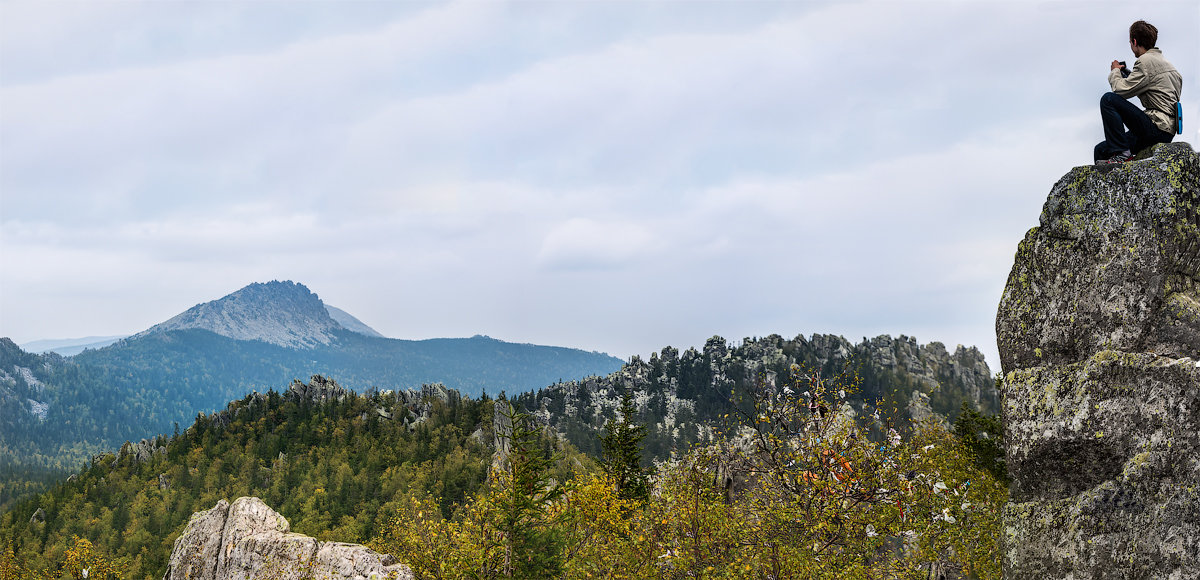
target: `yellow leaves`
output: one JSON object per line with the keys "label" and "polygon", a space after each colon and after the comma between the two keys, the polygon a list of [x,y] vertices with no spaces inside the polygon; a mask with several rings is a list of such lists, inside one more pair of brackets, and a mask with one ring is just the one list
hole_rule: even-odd
{"label": "yellow leaves", "polygon": [[124,562],[114,562],[96,552],[91,542],[78,536],[74,536],[74,543],[66,552],[63,568],[75,578],[83,578],[85,569],[89,580],[116,580],[123,577],[125,568]]}
{"label": "yellow leaves", "polygon": [[399,514],[390,520],[379,537],[370,544],[374,549],[391,554],[409,565],[419,577],[442,577],[459,559],[456,552],[463,539],[462,527],[442,518],[434,498],[419,498],[409,496]]}
{"label": "yellow leaves", "polygon": [[0,553],[0,580],[25,580],[29,578],[35,577],[34,573],[23,565],[18,559],[13,549],[11,542],[8,542],[3,553]]}
{"label": "yellow leaves", "polygon": [[[939,427],[919,427],[907,441],[898,434],[887,441],[873,441],[853,422],[811,412],[806,404],[775,407],[761,402],[743,417],[744,427],[758,425],[754,441],[735,446],[702,448],[658,472],[654,494],[643,503],[618,498],[613,481],[600,474],[579,475],[551,505],[547,519],[537,524],[547,526],[562,540],[563,578],[650,579],[668,577],[755,579],[767,576],[820,579],[909,577],[921,564],[952,553],[960,565],[982,579],[1000,578],[996,545],[1001,507],[1006,499],[1006,488],[976,468],[958,440]],[[505,539],[499,527],[501,491],[511,482],[503,472],[494,474],[486,489],[465,504],[451,521],[444,520],[435,500],[410,498],[374,545],[410,564],[420,578],[501,577]],[[851,387],[824,382],[796,387],[797,397],[849,391]],[[735,485],[724,480],[730,466],[743,470]],[[904,544],[905,550],[880,552],[880,546]]]}

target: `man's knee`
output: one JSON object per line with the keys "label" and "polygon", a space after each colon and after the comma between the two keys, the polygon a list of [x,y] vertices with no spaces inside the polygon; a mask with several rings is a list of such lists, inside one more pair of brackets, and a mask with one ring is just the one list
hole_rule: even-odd
{"label": "man's knee", "polygon": [[1109,106],[1113,105],[1117,102],[1124,99],[1115,93],[1113,92],[1108,92],[1103,94],[1100,100],[1100,104],[1103,106]]}

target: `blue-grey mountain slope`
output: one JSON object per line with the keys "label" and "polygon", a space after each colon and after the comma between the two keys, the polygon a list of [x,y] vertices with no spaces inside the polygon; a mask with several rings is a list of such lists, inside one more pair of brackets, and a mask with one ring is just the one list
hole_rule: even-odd
{"label": "blue-grey mountain slope", "polygon": [[325,307],[328,313],[333,320],[343,327],[354,332],[368,336],[379,338],[385,338],[383,335],[350,314],[336,307],[326,304]]}
{"label": "blue-grey mountain slope", "polygon": [[176,330],[199,329],[237,340],[256,340],[289,348],[309,348],[332,343],[336,330],[345,328],[334,319],[327,308],[316,295],[302,285],[289,281],[283,282],[274,281],[267,283],[253,283],[220,299],[197,305],[174,317],[133,336],[137,338]]}
{"label": "blue-grey mountain slope", "polygon": [[66,339],[43,339],[20,344],[20,348],[28,352],[42,354],[53,352],[63,356],[71,356],[87,349],[94,349],[106,347],[127,336],[125,335],[116,335],[114,336],[94,336]]}
{"label": "blue-grey mountain slope", "polygon": [[[375,338],[386,338],[381,334],[344,310],[320,302],[318,297],[299,284],[278,281],[262,284],[252,284],[219,300],[198,305],[137,335],[141,336],[161,332],[191,328],[205,329],[227,337],[242,340],[259,340],[283,346],[306,346],[313,341],[328,345],[330,329],[338,327]],[[106,347],[126,337],[126,335],[70,339],[47,339],[21,344],[21,349],[35,353],[54,352],[63,356],[72,356],[86,350]],[[328,318],[320,313],[320,309],[324,309]]]}
{"label": "blue-grey mountain slope", "polygon": [[319,373],[353,389],[404,389],[436,382],[468,394],[529,391],[557,382],[611,373],[621,367],[622,361],[606,354],[566,348],[510,343],[482,336],[414,341],[383,338],[347,314],[350,328],[337,321],[317,296],[302,285],[288,281],[251,285],[220,299],[195,306],[165,322],[104,348],[85,351],[71,357],[25,353],[8,339],[0,343],[0,466],[31,465],[73,468],[93,453],[174,429],[174,424],[190,425],[198,414],[223,408],[228,401]]}

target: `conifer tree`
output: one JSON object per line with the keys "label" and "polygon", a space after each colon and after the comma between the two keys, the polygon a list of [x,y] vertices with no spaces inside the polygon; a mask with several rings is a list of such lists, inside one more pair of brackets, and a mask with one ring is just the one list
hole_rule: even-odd
{"label": "conifer tree", "polygon": [[642,452],[641,443],[647,434],[645,426],[634,422],[635,411],[630,390],[625,390],[619,412],[620,419],[611,418],[606,422],[604,434],[600,436],[603,453],[602,466],[605,472],[615,483],[619,498],[624,499],[647,500],[650,490],[648,470],[642,468]]}
{"label": "conifer tree", "polygon": [[564,488],[551,480],[550,470],[559,457],[557,453],[547,453],[542,444],[541,429],[536,426],[529,415],[515,411],[502,395],[497,402],[502,420],[499,430],[502,438],[507,435],[507,452],[498,471],[496,481],[499,493],[496,502],[499,513],[498,529],[503,533],[505,556],[503,575],[512,578],[548,578],[560,575],[562,566],[562,539],[558,530],[551,524],[550,505],[562,496]]}
{"label": "conifer tree", "polygon": [[986,470],[998,480],[1007,484],[1011,481],[1007,471],[1003,435],[1004,431],[999,416],[981,413],[964,400],[960,409],[960,413],[953,426],[954,434],[960,439],[970,452],[977,467]]}

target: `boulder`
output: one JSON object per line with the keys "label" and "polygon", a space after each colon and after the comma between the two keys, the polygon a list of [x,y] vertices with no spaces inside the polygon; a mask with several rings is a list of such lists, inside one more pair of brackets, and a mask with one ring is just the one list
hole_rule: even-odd
{"label": "boulder", "polygon": [[289,523],[258,498],[242,497],[230,504],[222,499],[212,509],[194,514],[182,534],[175,542],[164,580],[239,580],[266,577],[281,580],[316,578],[357,580],[382,579],[410,580],[413,576],[410,569],[387,554],[378,554],[361,545],[319,541],[310,537],[289,532]]}
{"label": "boulder", "polygon": [[1008,579],[1075,578],[1200,578],[1200,268],[1200,157],[1185,143],[1158,146],[1138,160],[1122,165],[1076,167],[1053,187],[1039,221],[1020,244],[997,315],[997,337],[1004,373],[1001,391],[1008,468],[1013,479],[1010,501],[1004,509],[1004,575]]}
{"label": "boulder", "polygon": [[1003,372],[1024,368],[1081,362],[1099,351],[1153,352],[1177,358],[1197,355],[1200,336],[1200,201],[1197,197],[1198,156],[1187,143],[1158,145],[1147,159],[1116,165],[1076,167],[1057,182],[1043,207],[1039,226],[1030,230],[1018,247],[1015,261],[1001,300],[996,327]]}

